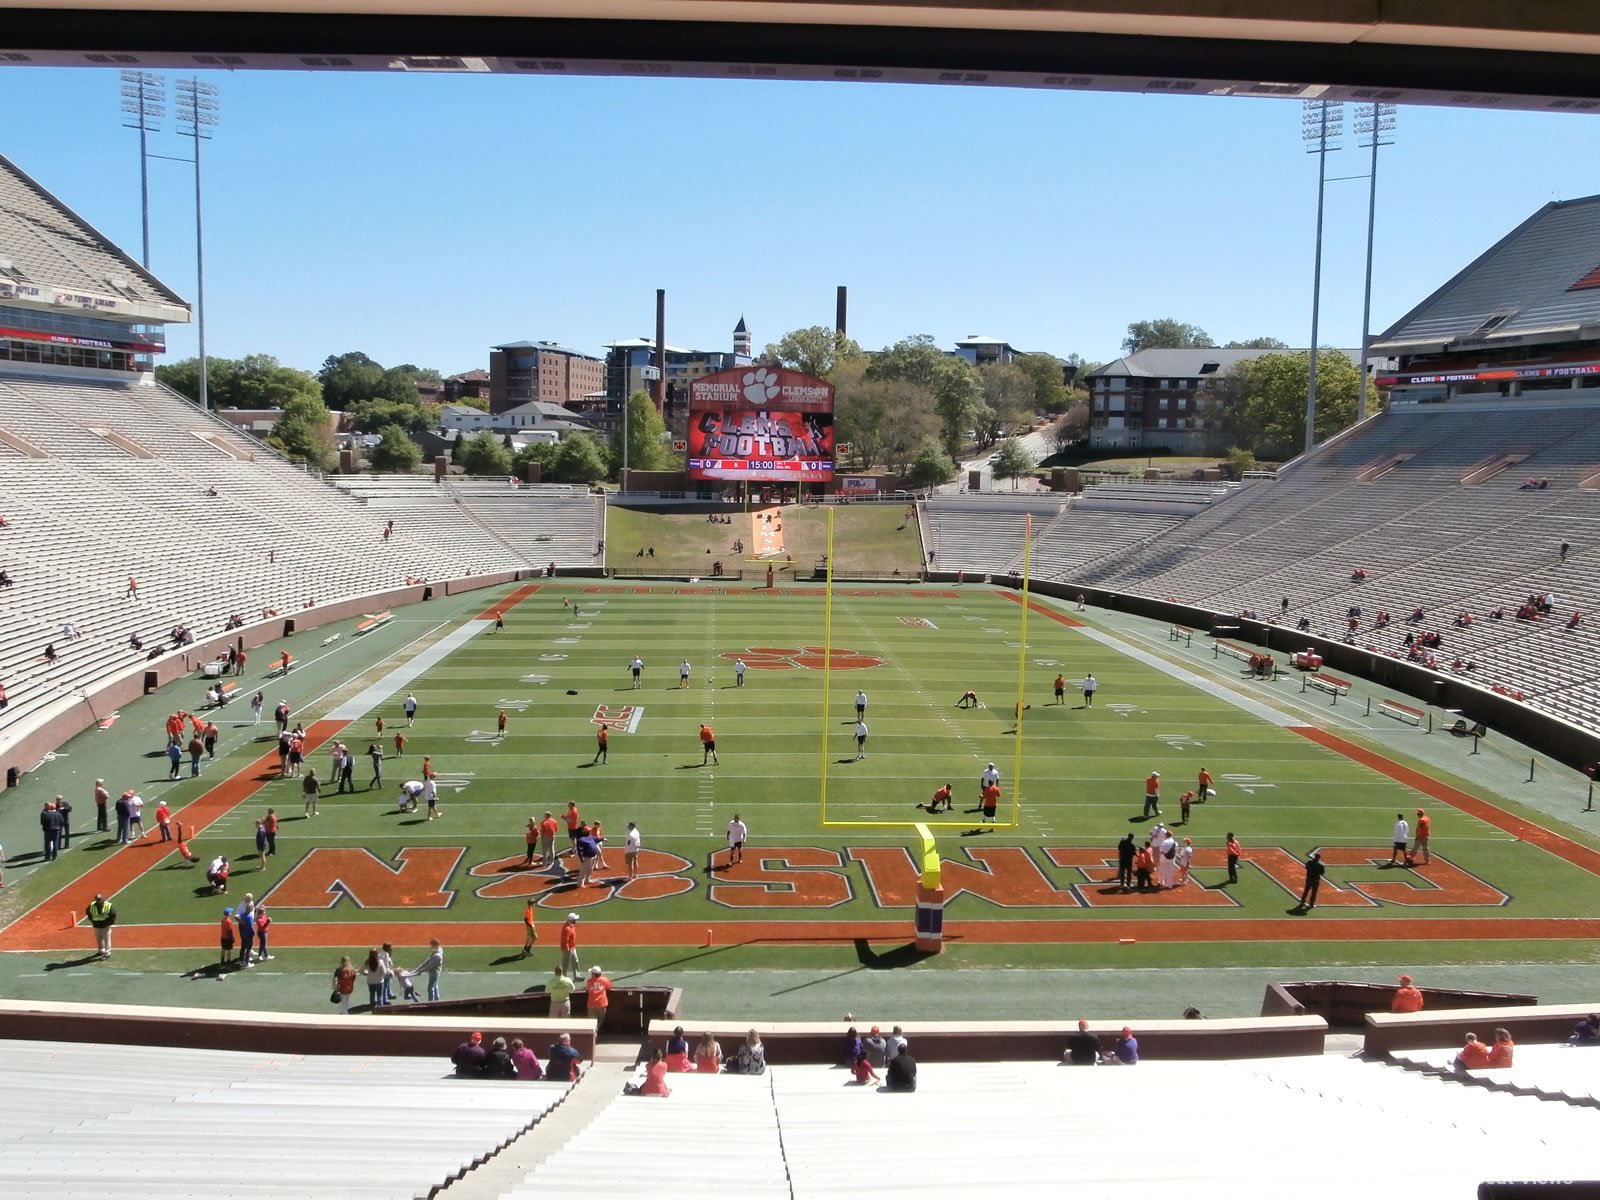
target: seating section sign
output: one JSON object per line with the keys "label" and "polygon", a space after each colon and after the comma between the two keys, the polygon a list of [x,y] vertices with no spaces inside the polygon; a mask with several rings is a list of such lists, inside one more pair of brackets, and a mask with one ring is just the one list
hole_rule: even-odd
{"label": "seating section sign", "polygon": [[834,434],[833,430],[834,390],[826,381],[780,367],[757,366],[720,371],[690,383],[687,470],[691,479],[804,481],[826,482],[833,478]]}

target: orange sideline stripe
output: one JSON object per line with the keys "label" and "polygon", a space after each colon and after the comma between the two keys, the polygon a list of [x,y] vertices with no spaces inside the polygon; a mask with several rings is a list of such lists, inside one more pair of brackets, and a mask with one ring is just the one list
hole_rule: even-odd
{"label": "orange sideline stripe", "polygon": [[[1029,611],[1037,613],[1059,623],[1069,627],[1082,627],[1083,623],[1052,608],[1030,598],[1028,602]],[[1003,598],[1013,603],[1020,605],[1023,601],[1018,593],[1011,591],[1003,591],[998,594]]]}
{"label": "orange sideline stripe", "polygon": [[540,584],[525,584],[497,603],[479,613],[475,619],[480,620],[494,620],[497,614],[502,614],[540,590],[546,585]]}

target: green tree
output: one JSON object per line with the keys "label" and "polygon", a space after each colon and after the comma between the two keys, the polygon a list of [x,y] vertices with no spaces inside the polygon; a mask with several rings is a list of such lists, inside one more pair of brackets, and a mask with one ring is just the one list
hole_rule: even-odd
{"label": "green tree", "polygon": [[[666,468],[671,457],[669,449],[662,443],[666,433],[665,424],[647,391],[638,390],[629,397],[627,412],[627,464],[630,470],[648,471]],[[623,422],[619,421],[611,434],[609,448],[612,475],[617,475],[623,467]]]}
{"label": "green tree", "polygon": [[[1206,414],[1215,440],[1221,444],[1241,447],[1263,457],[1279,459],[1297,454],[1304,444],[1306,403],[1310,374],[1309,351],[1286,354],[1268,354],[1237,364],[1215,390]],[[1316,440],[1322,441],[1354,422],[1360,383],[1359,367],[1346,355],[1336,349],[1319,350]]]}
{"label": "green tree", "polygon": [[1011,479],[1015,491],[1019,479],[1031,474],[1036,465],[1032,456],[1023,445],[1020,438],[1011,435],[1001,442],[999,452],[1000,458],[992,465],[992,473],[996,479]]}
{"label": "green tree", "polygon": [[404,364],[392,369],[401,372],[417,383],[425,382],[433,384],[443,384],[443,379],[442,373],[436,369],[419,367],[413,364]]}
{"label": "green tree", "polygon": [[342,411],[363,400],[382,399],[398,403],[417,404],[419,399],[411,368],[384,368],[361,351],[327,357],[317,376],[322,385],[324,402],[333,410]]}
{"label": "green tree", "polygon": [[1288,349],[1287,343],[1269,336],[1261,336],[1243,341],[1231,341],[1223,348],[1232,349]]}
{"label": "green tree", "polygon": [[300,395],[289,398],[282,406],[283,412],[267,441],[289,458],[304,462],[317,469],[326,470],[333,464],[336,449],[332,416],[320,396]]}
{"label": "green tree", "polygon": [[1088,402],[1080,402],[1075,404],[1052,423],[1047,432],[1050,446],[1055,454],[1064,454],[1084,439],[1088,432],[1090,413]]}
{"label": "green tree", "polygon": [[791,331],[774,343],[768,344],[762,354],[764,360],[821,378],[830,378],[837,367],[843,362],[864,357],[860,346],[853,340],[826,326],[817,325]]}
{"label": "green tree", "polygon": [[606,455],[600,444],[588,433],[575,432],[569,435],[561,442],[553,459],[552,468],[556,482],[589,484],[604,479],[607,473]]}
{"label": "green tree", "polygon": [[948,482],[957,470],[956,465],[950,456],[945,453],[939,441],[930,437],[921,444],[905,473],[908,482],[915,488],[932,488]]}
{"label": "green tree", "polygon": [[354,402],[346,412],[348,422],[355,431],[366,433],[380,432],[386,426],[395,425],[412,434],[420,434],[436,426],[438,418],[438,406],[398,403],[383,399],[375,398]]}
{"label": "green tree", "polygon": [[519,468],[528,461],[538,463],[541,471],[541,480],[549,482],[553,479],[554,465],[559,452],[559,444],[547,442],[525,443],[513,456],[513,468]]}
{"label": "green tree", "polygon": [[405,428],[397,424],[387,424],[379,430],[380,442],[367,454],[372,468],[375,472],[403,474],[412,472],[420,463],[422,457],[420,447],[410,439]]}
{"label": "green tree", "polygon": [[847,459],[851,469],[870,470],[881,463],[901,473],[927,437],[937,435],[940,425],[930,391],[906,380],[870,380],[865,377],[865,360],[856,360],[840,365],[833,378],[836,389],[835,443],[852,447]]}
{"label": "green tree", "polygon": [[1037,413],[1059,413],[1071,404],[1071,393],[1064,381],[1062,363],[1051,354],[1018,355],[1011,364],[1029,379],[1032,389],[1032,401],[1030,407]]}
{"label": "green tree", "polygon": [[1181,322],[1170,317],[1129,323],[1127,335],[1122,344],[1124,352],[1130,355],[1144,349],[1160,348],[1175,349],[1210,347],[1214,345],[1211,336],[1198,326]]}
{"label": "green tree", "polygon": [[864,374],[868,381],[905,381],[921,387],[931,395],[941,428],[941,438],[947,453],[953,458],[966,440],[981,401],[977,372],[965,359],[943,353],[930,335],[916,335],[896,343],[873,357]]}
{"label": "green tree", "polygon": [[1257,462],[1256,457],[1250,450],[1235,446],[1227,451],[1225,460],[1227,469],[1231,477],[1236,480],[1242,478],[1245,473],[1255,470]]}
{"label": "green tree", "polygon": [[[265,409],[282,407],[289,399],[297,397],[321,397],[321,390],[316,378],[305,372],[283,366],[271,355],[252,355],[236,360],[207,356],[207,392],[211,408]],[[196,402],[199,397],[199,359],[192,358],[156,367],[155,375],[159,382]]]}
{"label": "green tree", "polygon": [[452,462],[469,475],[480,476],[504,476],[510,473],[512,456],[495,434],[488,430],[481,430],[472,437],[464,440],[459,439],[452,453]]}
{"label": "green tree", "polygon": [[983,400],[979,413],[978,429],[980,445],[987,446],[1019,427],[1031,423],[1034,412],[1033,402],[1036,391],[1035,379],[1014,363],[995,363],[979,369],[978,373]]}

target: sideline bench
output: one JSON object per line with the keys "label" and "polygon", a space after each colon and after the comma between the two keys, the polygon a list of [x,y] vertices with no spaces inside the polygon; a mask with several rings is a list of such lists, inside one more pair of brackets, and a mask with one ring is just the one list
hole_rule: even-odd
{"label": "sideline bench", "polygon": [[1333,696],[1333,702],[1336,706],[1339,697],[1348,695],[1353,685],[1350,681],[1327,673],[1323,672],[1303,676],[1302,693],[1309,686],[1328,693]]}
{"label": "sideline bench", "polygon": [[1219,640],[1214,643],[1214,658],[1224,655],[1246,662],[1256,656],[1257,652],[1230,642]]}
{"label": "sideline bench", "polygon": [[360,636],[373,631],[389,623],[392,619],[392,612],[387,610],[376,614],[365,614],[366,619],[359,623],[354,630],[355,635]]}
{"label": "sideline bench", "polygon": [[1415,726],[1420,726],[1426,718],[1426,713],[1422,710],[1392,700],[1386,699],[1380,702],[1378,706],[1378,714],[1390,717]]}
{"label": "sideline bench", "polygon": [[1169,630],[1169,641],[1183,640],[1187,646],[1192,644],[1192,638],[1195,632],[1192,628],[1177,624],[1173,624]]}

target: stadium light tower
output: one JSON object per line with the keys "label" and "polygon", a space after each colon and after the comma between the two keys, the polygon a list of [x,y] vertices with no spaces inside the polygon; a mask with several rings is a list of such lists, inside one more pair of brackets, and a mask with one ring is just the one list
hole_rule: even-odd
{"label": "stadium light tower", "polygon": [[1322,253],[1327,154],[1340,148],[1338,143],[1343,133],[1343,105],[1336,102],[1310,100],[1303,102],[1302,140],[1308,143],[1307,152],[1318,154],[1318,181],[1310,353],[1304,453],[1309,454],[1315,446],[1315,427]]}
{"label": "stadium light tower", "polygon": [[193,155],[195,194],[197,281],[196,292],[199,351],[198,400],[203,411],[209,411],[205,331],[201,148],[201,142],[211,137],[209,130],[218,123],[217,87],[192,78],[177,81],[177,121],[189,129],[179,131],[193,138],[194,147]]}
{"label": "stadium light tower", "polygon": [[138,130],[140,151],[140,180],[142,223],[142,264],[147,271],[150,266],[150,214],[148,176],[148,134],[159,132],[158,120],[166,115],[165,105],[166,95],[164,77],[155,73],[124,69],[121,73],[121,110],[125,117],[122,126]]}
{"label": "stadium light tower", "polygon": [[1358,408],[1358,420],[1364,420],[1368,413],[1370,322],[1378,153],[1379,146],[1393,144],[1393,137],[1385,141],[1382,136],[1395,130],[1398,109],[1395,105],[1374,102],[1370,107],[1357,109],[1355,128],[1358,134],[1367,136],[1370,140],[1361,144],[1371,148],[1371,161],[1369,175],[1369,203],[1365,268],[1360,373]]}

